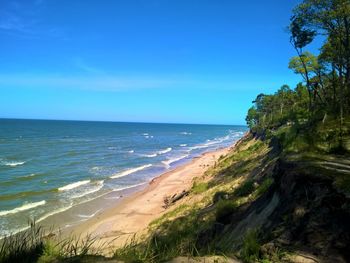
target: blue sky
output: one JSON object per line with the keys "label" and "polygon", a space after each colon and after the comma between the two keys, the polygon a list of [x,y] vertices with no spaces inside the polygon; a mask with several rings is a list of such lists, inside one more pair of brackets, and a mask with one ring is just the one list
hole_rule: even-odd
{"label": "blue sky", "polygon": [[284,84],[294,85],[301,79],[288,69],[288,61],[295,53],[289,42],[289,36],[285,31],[292,9],[299,1],[261,0],[243,1],[221,0],[134,0],[120,1],[108,0],[100,1],[30,0],[16,1],[0,0],[0,117],[54,119],[189,123],[244,124],[245,113],[258,93],[272,93]]}

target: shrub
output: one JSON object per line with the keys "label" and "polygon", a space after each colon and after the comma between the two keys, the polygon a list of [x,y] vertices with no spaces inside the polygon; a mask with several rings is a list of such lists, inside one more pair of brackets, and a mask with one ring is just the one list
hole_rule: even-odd
{"label": "shrub", "polygon": [[236,189],[234,193],[236,196],[241,197],[246,196],[250,194],[254,191],[255,187],[254,186],[254,181],[250,180],[249,180],[245,182],[242,185]]}
{"label": "shrub", "polygon": [[273,179],[271,178],[267,178],[267,179],[262,182],[262,183],[258,188],[256,194],[257,197],[260,196],[266,192],[272,184],[273,183]]}
{"label": "shrub", "polygon": [[237,207],[237,205],[234,201],[230,200],[228,200],[220,199],[216,204],[216,209],[215,214],[216,222],[223,223],[221,224],[226,224],[230,222],[229,217],[232,213],[236,211]]}
{"label": "shrub", "polygon": [[208,183],[204,182],[199,183],[195,182],[194,181],[192,188],[192,192],[196,194],[199,194],[205,192],[208,188]]}
{"label": "shrub", "polygon": [[243,262],[248,263],[257,261],[259,257],[260,245],[258,241],[258,234],[257,230],[249,229],[251,230],[248,230],[243,240],[243,244],[242,249],[240,254],[243,261]]}

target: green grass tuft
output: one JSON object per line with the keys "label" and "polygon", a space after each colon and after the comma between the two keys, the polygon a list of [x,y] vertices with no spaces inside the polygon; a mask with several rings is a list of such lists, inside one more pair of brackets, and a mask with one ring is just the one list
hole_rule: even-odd
{"label": "green grass tuft", "polygon": [[194,182],[191,190],[194,194],[199,194],[204,192],[209,189],[208,184],[209,183],[203,182],[199,182],[201,183]]}

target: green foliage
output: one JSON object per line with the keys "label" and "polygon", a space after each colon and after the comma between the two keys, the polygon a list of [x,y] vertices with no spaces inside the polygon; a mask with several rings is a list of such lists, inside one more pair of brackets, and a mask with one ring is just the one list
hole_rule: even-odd
{"label": "green foliage", "polygon": [[267,192],[267,191],[273,183],[274,182],[272,178],[268,178],[266,179],[265,179],[257,189],[256,191],[256,195],[257,197],[260,196],[266,192]]}
{"label": "green foliage", "polygon": [[235,212],[238,206],[237,205],[233,200],[229,200],[221,199],[216,203],[215,217],[217,222],[226,224],[228,221],[227,217]]}
{"label": "green foliage", "polygon": [[36,262],[42,253],[44,249],[44,232],[42,228],[35,225],[35,223],[32,223],[30,229],[17,234],[6,237],[0,241],[0,263],[21,262]]}
{"label": "green foliage", "polygon": [[99,243],[97,246],[98,238],[93,238],[89,235],[85,237],[75,237],[71,236],[67,238],[60,239],[50,231],[44,231],[42,227],[37,227],[34,221],[31,225],[29,229],[16,234],[6,237],[0,241],[0,263],[25,262],[38,262],[40,263],[64,261],[69,259],[72,262],[77,262],[82,258],[86,256],[95,256],[101,253],[104,248],[106,247],[107,243]]}
{"label": "green foliage", "polygon": [[258,234],[257,230],[249,229],[251,230],[248,230],[243,240],[243,244],[240,255],[242,260],[246,263],[256,262],[259,258],[260,244],[258,240]]}
{"label": "green foliage", "polygon": [[[198,256],[200,253],[196,246],[199,233],[207,224],[201,219],[196,211],[192,210],[187,214],[174,220],[164,222],[154,231],[152,236],[140,243],[136,243],[136,239],[133,239],[122,248],[115,251],[114,258],[128,262],[162,262],[173,258],[180,255],[183,256]],[[206,248],[207,253],[212,248]]]}
{"label": "green foliage", "polygon": [[208,188],[208,183],[204,182],[201,182],[199,183],[195,181],[193,184],[191,191],[196,194],[199,194],[205,192]]}
{"label": "green foliage", "polygon": [[254,181],[250,180],[247,180],[242,184],[235,190],[234,195],[238,197],[248,196],[250,194],[255,190]]}

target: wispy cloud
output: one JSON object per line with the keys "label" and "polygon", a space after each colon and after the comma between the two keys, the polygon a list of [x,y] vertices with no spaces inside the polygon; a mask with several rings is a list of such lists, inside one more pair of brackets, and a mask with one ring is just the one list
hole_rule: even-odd
{"label": "wispy cloud", "polygon": [[23,74],[12,74],[10,75],[0,75],[0,86],[4,87],[27,88],[36,88],[75,89],[101,91],[118,91],[133,90],[146,89],[169,88],[173,88],[180,87],[184,85],[192,85],[195,83],[190,80],[172,78],[140,77],[105,76],[92,77],[66,76],[42,76]]}
{"label": "wispy cloud", "polygon": [[102,70],[96,67],[92,66],[84,61],[82,58],[78,57],[74,58],[73,57],[73,62],[74,66],[75,66],[79,69],[87,73],[98,74],[104,74],[106,73]]}
{"label": "wispy cloud", "polygon": [[158,75],[126,74],[122,75],[102,74],[65,75],[53,74],[30,74],[18,73],[16,74],[0,74],[0,92],[2,88],[12,88],[17,90],[26,89],[54,89],[59,90],[63,89],[70,90],[95,91],[120,92],[125,91],[152,90],[158,90],[162,89],[179,91],[181,90],[186,91],[190,90],[199,92],[208,90],[238,92],[246,92],[257,87],[264,86],[273,87],[284,81],[272,81],[267,79],[262,76],[256,79],[251,79],[247,76],[244,81],[237,80],[237,76],[209,76],[171,75]]}
{"label": "wispy cloud", "polygon": [[31,1],[20,2],[18,1],[9,1],[3,4],[2,8],[0,10],[0,34],[4,33],[4,34],[26,38],[55,37],[64,38],[63,31],[56,27],[49,27],[44,24],[40,19],[40,14],[44,7],[44,0],[33,0]]}

